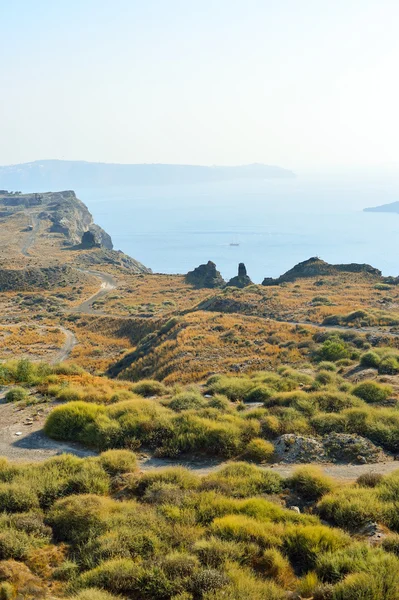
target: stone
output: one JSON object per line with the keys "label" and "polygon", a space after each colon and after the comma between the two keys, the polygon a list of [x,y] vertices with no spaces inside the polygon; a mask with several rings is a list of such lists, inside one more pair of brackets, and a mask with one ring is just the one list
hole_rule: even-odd
{"label": "stone", "polygon": [[247,274],[247,271],[244,263],[239,263],[238,270],[238,275],[232,278],[227,284],[227,286],[241,288],[243,288],[253,284],[252,280],[250,278]]}
{"label": "stone", "polygon": [[192,271],[188,272],[185,278],[186,282],[198,288],[213,288],[224,287],[225,282],[220,273],[216,268],[216,264],[209,260],[206,264],[202,264],[197,267]]}
{"label": "stone", "polygon": [[299,514],[301,513],[300,508],[297,506],[292,506],[288,507],[291,508],[289,509]]}
{"label": "stone", "polygon": [[386,459],[384,452],[371,441],[361,436],[355,434],[331,433],[323,439],[323,443],[325,451],[329,459],[336,462],[364,464],[380,462]]}
{"label": "stone", "polygon": [[82,236],[81,245],[84,248],[92,248],[99,247],[100,245],[96,240],[95,234],[91,231],[90,230],[85,232],[84,232]]}
{"label": "stone", "polygon": [[278,461],[284,463],[295,463],[326,462],[326,455],[322,443],[317,439],[294,434],[285,434],[276,439],[275,445],[275,453]]}

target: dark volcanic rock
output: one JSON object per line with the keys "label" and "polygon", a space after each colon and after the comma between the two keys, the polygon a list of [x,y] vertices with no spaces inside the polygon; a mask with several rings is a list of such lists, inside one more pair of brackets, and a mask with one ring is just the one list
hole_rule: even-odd
{"label": "dark volcanic rock", "polygon": [[247,274],[246,268],[244,263],[239,263],[238,270],[238,274],[237,276],[232,278],[227,284],[227,286],[232,286],[240,288],[243,288],[252,284],[253,283]]}
{"label": "dark volcanic rock", "polygon": [[367,273],[381,278],[381,271],[367,264],[359,264],[355,263],[345,264],[330,264],[317,257],[313,257],[298,264],[277,279],[266,277],[261,284],[266,286],[277,285],[284,282],[292,282],[299,278],[317,277],[320,276],[335,275],[340,272],[357,273]]}
{"label": "dark volcanic rock", "polygon": [[226,284],[220,273],[216,268],[216,264],[211,261],[207,261],[209,263],[200,265],[192,271],[188,272],[185,278],[186,282],[193,285],[198,288],[213,288],[222,287]]}
{"label": "dark volcanic rock", "polygon": [[100,245],[97,241],[95,235],[92,231],[86,231],[82,236],[81,244],[82,248],[92,248],[97,247]]}

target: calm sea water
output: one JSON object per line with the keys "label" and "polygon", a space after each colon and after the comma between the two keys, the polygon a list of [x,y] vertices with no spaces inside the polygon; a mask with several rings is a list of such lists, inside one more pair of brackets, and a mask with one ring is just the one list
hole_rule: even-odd
{"label": "calm sea water", "polygon": [[194,185],[147,186],[109,189],[77,189],[77,194],[88,206],[97,222],[111,234],[115,247],[141,261],[155,272],[170,273],[184,273],[209,260],[214,260],[225,279],[236,274],[238,262],[244,262],[250,275],[255,282],[261,282],[264,276],[278,276],[299,262],[313,256],[318,256],[329,262],[366,262],[382,270],[385,275],[399,275],[398,239],[399,229],[399,214],[363,213],[362,208],[399,200],[399,186],[382,182],[373,183],[308,180],[299,178],[294,180],[264,181],[241,181]]}

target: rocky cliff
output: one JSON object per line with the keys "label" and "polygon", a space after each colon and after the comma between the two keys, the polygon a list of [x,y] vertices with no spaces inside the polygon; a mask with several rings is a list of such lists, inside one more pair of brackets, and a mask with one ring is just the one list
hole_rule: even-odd
{"label": "rocky cliff", "polygon": [[111,238],[102,228],[95,224],[92,216],[85,204],[78,199],[73,191],[62,191],[62,192],[38,194],[17,194],[0,196],[0,201],[8,216],[22,210],[31,209],[33,219],[47,220],[51,223],[49,232],[60,233],[65,236],[65,242],[74,245],[81,243],[83,235],[87,232],[91,232],[98,246],[112,250],[113,246]]}

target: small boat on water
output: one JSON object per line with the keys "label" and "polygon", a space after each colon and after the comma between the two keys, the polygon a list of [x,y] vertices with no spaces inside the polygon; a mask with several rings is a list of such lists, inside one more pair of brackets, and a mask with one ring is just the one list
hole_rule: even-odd
{"label": "small boat on water", "polygon": [[228,245],[231,246],[239,246],[240,244],[236,242],[232,242]]}

